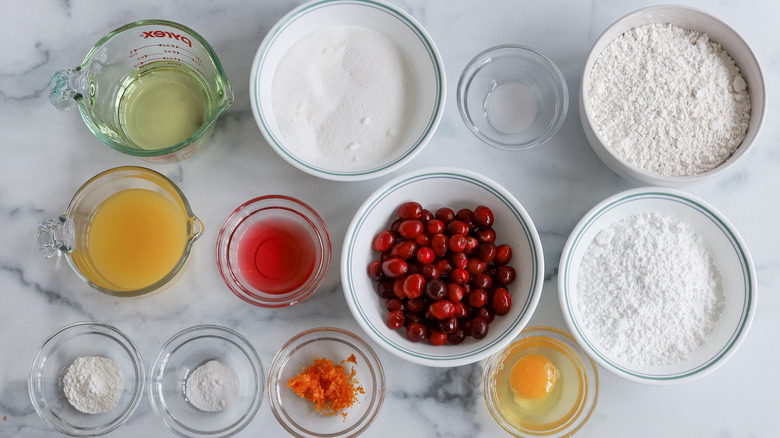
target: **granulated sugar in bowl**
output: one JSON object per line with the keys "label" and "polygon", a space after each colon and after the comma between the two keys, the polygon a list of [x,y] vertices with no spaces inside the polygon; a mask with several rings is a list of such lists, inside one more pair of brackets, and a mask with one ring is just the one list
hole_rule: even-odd
{"label": "granulated sugar in bowl", "polygon": [[729,221],[713,207],[701,199],[677,190],[649,187],[623,192],[606,199],[592,209],[575,227],[564,248],[559,266],[559,296],[565,320],[575,338],[592,359],[616,375],[642,383],[669,384],[687,381],[710,373],[734,354],[750,327],[756,307],[756,279],[754,265],[745,243]]}
{"label": "granulated sugar in bowl", "polygon": [[410,160],[423,148],[435,131],[442,115],[446,85],[443,65],[438,50],[427,33],[411,16],[389,4],[375,1],[357,1],[328,0],[305,3],[281,19],[261,43],[254,62],[250,80],[251,104],[258,126],[271,147],[286,161],[303,171],[319,177],[335,180],[363,180],[383,175],[396,169]]}
{"label": "granulated sugar in bowl", "polygon": [[595,43],[587,60],[581,83],[580,114],[586,136],[597,155],[614,171],[630,179],[654,185],[679,186],[700,182],[718,175],[746,154],[754,143],[764,119],[765,93],[763,77],[756,58],[747,43],[729,26],[704,12],[680,6],[655,6],[634,12],[620,19],[605,31]]}

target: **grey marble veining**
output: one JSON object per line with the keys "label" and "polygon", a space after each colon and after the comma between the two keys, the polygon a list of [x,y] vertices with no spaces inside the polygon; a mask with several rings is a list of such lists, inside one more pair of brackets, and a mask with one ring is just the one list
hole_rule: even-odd
{"label": "grey marble veining", "polygon": [[[4,23],[0,28],[0,133],[0,298],[0,437],[58,437],[34,412],[27,391],[27,372],[36,349],[49,334],[66,323],[96,319],[119,327],[137,343],[148,367],[162,343],[178,331],[197,323],[214,323],[234,328],[252,341],[267,368],[277,350],[290,336],[313,326],[334,325],[362,334],[346,307],[339,278],[340,247],[350,219],[367,195],[398,173],[432,165],[460,166],[485,174],[506,187],[524,205],[537,226],[544,248],[546,270],[543,295],[531,323],[565,328],[557,297],[557,265],[564,242],[582,215],[605,197],[636,186],[609,171],[590,149],[583,134],[576,105],[581,70],[591,45],[602,31],[617,18],[654,2],[643,0],[544,1],[540,2],[458,0],[436,1],[394,0],[427,28],[443,55],[448,83],[446,111],[433,141],[410,163],[392,175],[357,183],[325,181],[302,173],[278,157],[264,141],[252,117],[248,96],[250,67],[260,41],[274,23],[302,1],[161,1],[33,0],[4,4]],[[758,0],[708,2],[691,0],[679,2],[708,11],[733,26],[751,46],[761,62],[767,84],[769,109],[757,147],[744,163],[714,181],[685,189],[718,207],[740,230],[756,263],[759,287],[758,311],[748,338],[729,363],[703,379],[673,387],[644,386],[619,379],[602,370],[599,406],[577,437],[780,437],[780,374],[776,370],[780,357],[775,338],[780,331],[780,225],[780,200],[775,193],[780,185],[780,127],[777,123],[780,71],[780,44],[777,37],[780,5]],[[61,114],[48,101],[49,82],[54,71],[77,66],[98,39],[118,26],[143,18],[163,18],[183,23],[203,35],[216,50],[235,91],[236,101],[219,121],[207,151],[193,159],[173,165],[152,166],[109,149],[92,136],[75,110]],[[188,271],[172,288],[160,294],[129,300],[103,296],[81,282],[62,259],[41,260],[35,245],[35,229],[40,220],[59,216],[80,184],[105,169],[126,164],[145,165],[165,173],[181,187],[207,231],[195,245]],[[333,263],[324,285],[310,299],[290,309],[257,309],[234,297],[216,271],[214,250],[218,228],[234,208],[255,195],[285,193],[308,201],[325,219],[333,241]],[[514,42],[539,49],[558,65],[567,80],[571,102],[564,126],[546,146],[521,153],[498,151],[480,143],[460,121],[454,92],[461,70],[474,55],[489,46]],[[453,368],[427,368],[404,362],[374,344],[386,370],[388,389],[384,407],[365,437],[508,437],[489,415],[481,392],[482,363]],[[152,412],[147,395],[129,422],[110,437],[173,436]],[[265,399],[255,419],[239,436],[284,436]]]}

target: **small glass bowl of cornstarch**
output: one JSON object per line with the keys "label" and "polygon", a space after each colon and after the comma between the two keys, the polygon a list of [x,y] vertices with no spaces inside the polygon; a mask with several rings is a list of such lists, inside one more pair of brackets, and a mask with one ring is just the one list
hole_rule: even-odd
{"label": "small glass bowl of cornstarch", "polygon": [[222,438],[233,436],[241,431],[253,420],[262,402],[265,391],[263,365],[254,347],[244,336],[233,330],[222,326],[206,324],[190,327],[177,333],[164,343],[150,367],[149,376],[149,396],[153,410],[169,430],[182,437],[194,438],[199,437]]}
{"label": "small glass bowl of cornstarch", "polygon": [[664,5],[645,8],[624,16],[605,30],[595,43],[586,61],[582,77],[580,95],[580,117],[587,138],[597,156],[612,170],[632,181],[656,186],[681,187],[710,180],[732,167],[754,146],[764,120],[766,100],[764,79],[756,56],[741,36],[727,24],[702,11],[682,6]]}
{"label": "small glass bowl of cornstarch", "polygon": [[120,427],[133,415],[141,400],[144,391],[145,369],[140,352],[132,340],[117,328],[97,322],[77,322],[58,329],[43,342],[32,361],[28,384],[30,398],[37,413],[51,428],[69,436],[94,436],[106,434]]}
{"label": "small glass bowl of cornstarch", "polygon": [[710,374],[732,356],[744,340],[753,320],[756,308],[757,285],[755,267],[744,240],[726,217],[707,202],[677,189],[649,187],[630,190],[611,196],[591,209],[575,227],[563,249],[559,266],[558,287],[563,316],[573,336],[591,358],[613,374],[636,382],[661,385],[685,382]]}

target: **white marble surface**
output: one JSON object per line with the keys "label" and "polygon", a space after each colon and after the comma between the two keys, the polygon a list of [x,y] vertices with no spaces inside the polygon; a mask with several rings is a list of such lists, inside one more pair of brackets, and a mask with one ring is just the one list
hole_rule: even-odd
{"label": "white marble surface", "polygon": [[[351,216],[367,195],[398,172],[376,180],[353,183],[326,182],[298,171],[279,158],[264,141],[252,117],[248,97],[249,67],[262,37],[280,17],[301,2],[289,0],[243,1],[136,1],[29,0],[4,3],[4,23],[0,28],[0,129],[3,135],[0,166],[0,437],[38,437],[57,436],[34,412],[27,391],[27,372],[37,346],[55,329],[78,320],[99,320],[119,327],[135,340],[149,366],[162,343],[177,331],[201,322],[230,326],[247,336],[257,348],[266,367],[285,340],[306,328],[331,324],[361,333],[346,307],[338,278],[340,247]],[[236,102],[219,121],[207,153],[177,165],[153,166],[179,183],[207,230],[195,247],[189,271],[175,286],[161,294],[135,299],[117,299],[102,295],[79,281],[63,260],[42,260],[35,247],[35,228],[40,220],[61,214],[78,186],[96,173],[119,165],[144,163],[111,150],[91,135],[76,111],[61,114],[46,99],[53,71],[78,65],[92,45],[107,32],[123,24],[143,18],[165,18],[185,24],[202,34],[215,48],[236,91]],[[780,185],[780,157],[775,148],[780,139],[778,124],[780,45],[777,35],[780,5],[765,0],[717,1],[682,1],[707,11],[729,23],[749,42],[761,62],[769,91],[767,120],[756,148],[741,165],[712,182],[686,189],[718,207],[739,228],[756,262],[759,288],[758,310],[747,340],[729,362],[708,377],[681,386],[657,387],[630,383],[601,370],[601,398],[589,423],[576,435],[583,437],[780,437],[780,349],[776,348],[780,324],[780,237],[778,189]],[[567,236],[581,216],[602,198],[635,186],[607,169],[587,145],[574,103],[561,131],[544,147],[521,153],[502,152],[480,143],[462,124],[455,102],[455,87],[461,69],[474,54],[492,45],[513,42],[531,46],[548,55],[565,73],[573,103],[579,92],[579,78],[589,47],[613,20],[652,2],[643,0],[543,1],[445,0],[433,1],[393,0],[422,23],[438,44],[447,70],[447,104],[440,128],[427,148],[399,172],[432,165],[461,166],[483,173],[507,187],[524,205],[536,223],[544,246],[547,282],[532,324],[564,327],[555,288],[558,260]],[[331,271],[323,287],[305,302],[289,309],[268,310],[251,307],[231,294],[216,272],[214,248],[219,226],[234,207],[251,197],[279,192],[306,200],[321,213],[329,228],[335,249]],[[365,436],[452,437],[508,437],[490,418],[482,398],[481,363],[450,369],[425,368],[400,361],[377,346],[387,374],[388,390],[383,410]],[[134,416],[111,437],[172,436],[153,414],[146,394]],[[271,413],[267,398],[254,420],[239,436],[285,436]]]}

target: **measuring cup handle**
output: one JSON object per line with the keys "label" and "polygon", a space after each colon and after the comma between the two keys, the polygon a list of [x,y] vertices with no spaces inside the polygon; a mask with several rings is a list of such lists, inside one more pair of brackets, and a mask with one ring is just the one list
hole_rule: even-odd
{"label": "measuring cup handle", "polygon": [[82,98],[82,93],[71,86],[77,82],[80,76],[79,68],[73,69],[60,70],[53,75],[51,83],[51,89],[49,95],[49,99],[54,106],[61,111],[67,111],[75,100]]}
{"label": "measuring cup handle", "polygon": [[55,255],[59,251],[70,251],[70,247],[65,242],[66,229],[65,228],[66,220],[63,216],[57,219],[48,219],[41,222],[38,227],[37,238],[38,249],[43,258],[50,258]]}

